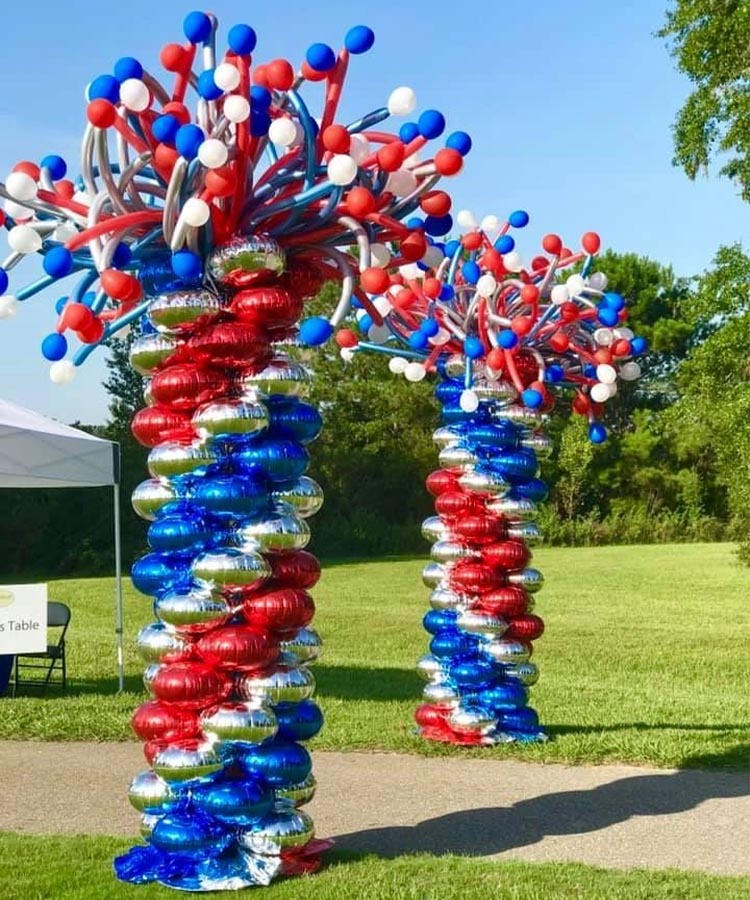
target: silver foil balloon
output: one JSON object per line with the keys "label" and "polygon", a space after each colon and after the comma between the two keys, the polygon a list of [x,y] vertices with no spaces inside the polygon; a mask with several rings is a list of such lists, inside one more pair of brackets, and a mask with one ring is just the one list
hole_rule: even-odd
{"label": "silver foil balloon", "polygon": [[308,668],[302,667],[279,666],[275,671],[268,675],[262,676],[246,675],[240,678],[237,683],[237,691],[240,696],[250,700],[257,700],[274,704],[287,702],[298,703],[312,696],[315,688],[315,678]]}
{"label": "silver foil balloon", "polygon": [[472,386],[472,390],[478,396],[480,400],[492,400],[507,403],[517,399],[518,393],[513,385],[503,380],[482,379]]}
{"label": "silver foil balloon", "polygon": [[168,783],[181,783],[205,779],[219,772],[225,767],[214,747],[208,742],[194,747],[187,747],[176,744],[168,746],[157,753],[152,764],[153,771]]}
{"label": "silver foil balloon", "polygon": [[266,429],[269,423],[268,410],[263,403],[246,399],[227,399],[210,402],[200,407],[194,414],[192,418],[192,425],[204,434],[212,436],[235,434],[256,434]]}
{"label": "silver foil balloon", "polygon": [[545,459],[550,457],[554,448],[554,442],[549,436],[538,430],[522,436],[520,443],[523,448],[533,451],[538,458]]}
{"label": "silver foil balloon", "polygon": [[432,437],[433,442],[440,448],[444,448],[452,445],[458,442],[460,437],[455,431],[448,426],[441,426],[434,431]]}
{"label": "silver foil balloon", "polygon": [[510,665],[527,662],[529,658],[530,654],[528,647],[522,642],[514,640],[499,638],[495,638],[482,645],[482,651],[497,662]]}
{"label": "silver foil balloon", "polygon": [[242,284],[244,279],[250,276],[268,273],[279,275],[284,272],[286,264],[285,255],[278,243],[269,236],[263,235],[254,235],[243,237],[237,237],[228,242],[217,247],[208,256],[206,269],[209,275],[218,282],[235,286]]}
{"label": "silver foil balloon", "polygon": [[464,560],[477,560],[481,559],[481,553],[477,548],[463,542],[444,540],[440,540],[433,544],[430,553],[432,558],[437,562],[443,564],[447,564]]}
{"label": "silver foil balloon", "polygon": [[539,679],[539,674],[538,667],[533,663],[528,661],[506,667],[504,673],[507,678],[517,681],[527,686],[531,686],[537,683]]}
{"label": "silver foil balloon", "polygon": [[132,806],[140,812],[151,815],[163,814],[173,809],[177,803],[177,796],[167,782],[154,772],[149,769],[140,773],[133,778],[128,789],[128,798]]}
{"label": "silver foil balloon", "polygon": [[293,661],[293,665],[310,665],[321,656],[323,645],[322,637],[312,628],[304,627],[298,630],[293,637],[281,642],[281,650]]}
{"label": "silver foil balloon", "polygon": [[510,485],[503,477],[496,473],[487,471],[479,471],[475,469],[471,469],[464,472],[459,478],[459,484],[465,490],[475,492],[501,495],[507,493],[510,489]]}
{"label": "silver foil balloon", "polygon": [[419,675],[427,682],[435,682],[444,679],[445,675],[445,671],[439,659],[431,654],[425,654],[419,658],[416,668]]}
{"label": "silver foil balloon", "polygon": [[139,832],[143,839],[148,840],[152,834],[157,823],[161,820],[162,816],[158,814],[150,814],[146,813],[141,816]]}
{"label": "silver foil balloon", "polygon": [[512,521],[527,522],[535,519],[538,513],[537,505],[532,501],[525,498],[500,497],[492,500],[486,504],[487,511],[496,515],[501,515]]}
{"label": "silver foil balloon", "polygon": [[192,565],[193,576],[201,583],[212,590],[222,590],[253,585],[271,576],[271,569],[266,560],[258,553],[231,548],[226,548],[205,553],[195,559]]}
{"label": "silver foil balloon", "polygon": [[423,537],[429,541],[435,541],[444,539],[448,537],[450,530],[446,524],[442,520],[439,516],[431,516],[423,521],[421,531]]}
{"label": "silver foil balloon", "polygon": [[535,593],[542,589],[544,585],[544,576],[540,571],[534,568],[528,567],[519,572],[509,572],[507,577],[509,583],[523,588],[531,593]]}
{"label": "silver foil balloon", "polygon": [[147,406],[151,406],[155,405],[157,401],[152,392],[152,379],[144,377],[143,380],[143,389],[142,393],[144,401]]}
{"label": "silver foil balloon", "polygon": [[162,622],[154,622],[141,629],[136,639],[136,645],[140,656],[146,663],[158,662],[166,657],[178,655],[186,651],[190,644],[184,637],[168,627]]}
{"label": "silver foil balloon", "polygon": [[259,702],[246,702],[244,703],[227,703],[204,712],[201,716],[200,721],[204,734],[212,741],[221,743],[237,741],[252,744],[258,744],[275,736],[278,729],[278,723],[275,715],[270,707]]}
{"label": "silver foil balloon", "polygon": [[429,599],[430,606],[434,609],[445,610],[450,610],[459,608],[469,602],[470,598],[447,588],[438,587],[431,592]]}
{"label": "silver foil balloon", "polygon": [[240,378],[240,385],[242,389],[256,390],[268,396],[298,396],[302,394],[312,381],[312,374],[306,367],[299,363],[282,356],[273,357],[266,367],[258,373],[246,372]]}
{"label": "silver foil balloon", "polygon": [[148,470],[155,477],[169,477],[187,474],[212,464],[218,461],[218,455],[210,445],[203,443],[182,444],[175,442],[165,442],[153,448],[148,454]]}
{"label": "silver foil balloon", "polygon": [[317,782],[311,773],[303,782],[274,790],[274,794],[277,800],[286,801],[297,807],[304,805],[312,800],[317,786]]}
{"label": "silver foil balloon", "polygon": [[448,721],[451,728],[458,733],[465,734],[475,734],[484,735],[493,730],[497,724],[497,718],[493,717],[488,711],[478,707],[467,707],[459,706],[449,714]]}
{"label": "silver foil balloon", "polygon": [[249,852],[262,855],[279,855],[284,851],[305,846],[314,836],[314,827],[312,819],[305,813],[296,809],[292,802],[278,801],[271,812],[248,829],[238,831],[237,838],[240,847]]}
{"label": "silver foil balloon", "polygon": [[194,587],[172,590],[158,597],[154,604],[154,612],[159,619],[179,632],[190,634],[198,634],[216,626],[226,620],[231,614],[232,610],[224,598],[212,595],[211,591],[201,588]]}
{"label": "silver foil balloon", "polygon": [[154,662],[149,664],[145,667],[142,678],[145,690],[153,697],[153,682],[157,674],[165,667],[162,663]]}
{"label": "silver foil balloon", "polygon": [[519,405],[511,405],[506,407],[491,409],[491,417],[497,421],[509,421],[519,425],[523,425],[532,428],[537,428],[543,423],[544,419],[538,410]]}
{"label": "silver foil balloon", "polygon": [[179,348],[176,340],[169,336],[157,334],[147,334],[139,337],[133,341],[129,351],[129,360],[132,367],[141,375],[148,375],[165,362]]}
{"label": "silver foil balloon", "polygon": [[533,547],[541,541],[541,533],[536,523],[531,521],[512,523],[508,525],[507,532],[508,538],[522,541]]}
{"label": "silver foil balloon", "polygon": [[456,687],[446,682],[439,682],[435,681],[425,685],[423,689],[423,697],[425,701],[431,704],[441,705],[445,707],[456,706],[460,700],[460,693]]}
{"label": "silver foil balloon", "polygon": [[179,333],[185,326],[193,324],[203,317],[215,315],[221,310],[223,305],[221,299],[214,293],[206,289],[176,291],[160,295],[150,300],[147,313],[149,321],[158,332],[169,334]]}
{"label": "silver foil balloon", "polygon": [[470,633],[487,634],[501,634],[507,629],[508,625],[504,619],[490,614],[469,610],[462,610],[459,613],[456,623],[459,628]]}
{"label": "silver foil balloon", "polygon": [[271,494],[272,500],[277,503],[284,502],[291,506],[299,517],[305,519],[313,516],[321,509],[324,500],[323,491],[319,484],[310,477],[303,475],[295,481],[287,484],[283,487],[274,489]]}
{"label": "silver foil balloon", "polygon": [[310,528],[304,520],[296,516],[290,507],[288,511],[257,516],[246,521],[236,532],[238,539],[242,546],[258,549],[263,552],[272,551],[282,551],[302,549],[307,545],[310,539]]}
{"label": "silver foil balloon", "polygon": [[152,478],[141,482],[134,490],[131,496],[132,507],[138,516],[148,521],[153,521],[164,506],[177,500],[177,493],[172,485],[167,481],[157,478]]}
{"label": "silver foil balloon", "polygon": [[447,573],[444,566],[435,562],[430,562],[423,568],[422,575],[423,582],[427,587],[434,588],[441,584]]}
{"label": "silver foil balloon", "polygon": [[459,468],[467,470],[476,465],[479,461],[479,457],[469,449],[455,444],[451,444],[442,448],[439,453],[439,463],[442,468]]}

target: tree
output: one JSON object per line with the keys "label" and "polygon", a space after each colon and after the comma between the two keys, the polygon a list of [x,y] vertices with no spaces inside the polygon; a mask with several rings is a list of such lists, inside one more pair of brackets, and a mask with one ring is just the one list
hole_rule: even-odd
{"label": "tree", "polygon": [[734,180],[744,201],[750,201],[750,129],[746,126],[750,120],[750,4],[745,0],[677,0],[667,12],[665,25],[657,34],[669,41],[678,69],[689,77],[695,87],[677,116],[674,126],[675,165],[682,167],[693,181],[700,172],[706,172],[712,160],[719,156],[726,159],[719,174]]}

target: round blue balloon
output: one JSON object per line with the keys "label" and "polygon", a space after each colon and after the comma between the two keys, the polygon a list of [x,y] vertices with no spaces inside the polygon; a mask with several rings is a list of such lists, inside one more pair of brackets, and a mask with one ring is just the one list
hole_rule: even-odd
{"label": "round blue balloon", "polygon": [[518,210],[511,213],[508,219],[510,225],[515,228],[522,228],[528,225],[530,218],[528,213],[524,210]]}
{"label": "round blue balloon", "polygon": [[514,484],[510,493],[510,497],[517,499],[527,499],[537,503],[542,502],[547,499],[549,493],[549,489],[545,482],[538,478],[533,478],[526,482]]}
{"label": "round blue balloon", "polygon": [[453,217],[449,214],[441,216],[427,216],[424,222],[424,229],[427,234],[436,237],[442,236],[450,232],[453,226]]}
{"label": "round blue balloon", "polygon": [[363,54],[371,49],[375,40],[375,35],[372,29],[363,25],[359,25],[351,28],[347,33],[345,38],[344,45],[347,51],[352,54]]}
{"label": "round blue balloon", "polygon": [[613,327],[618,324],[619,319],[618,312],[610,307],[600,304],[597,313],[597,318],[601,324],[607,327]]}
{"label": "round blue balloon", "polygon": [[250,93],[251,105],[255,110],[266,111],[270,108],[272,101],[272,96],[270,91],[266,87],[255,85],[251,89]]}
{"label": "round blue balloon", "polygon": [[41,345],[41,349],[43,357],[50,361],[57,361],[63,359],[67,352],[67,341],[63,334],[51,333],[44,338]]}
{"label": "round blue balloon", "polygon": [[88,90],[88,98],[92,101],[98,99],[105,99],[112,103],[118,103],[120,98],[120,82],[112,75],[107,74],[96,77],[90,84]]}
{"label": "round blue balloon", "polygon": [[512,349],[518,344],[518,337],[515,332],[510,329],[502,329],[497,336],[499,346],[503,349]]}
{"label": "round blue balloon", "polygon": [[193,281],[200,278],[202,274],[202,262],[200,256],[192,251],[186,249],[182,249],[172,254],[172,268],[175,274],[180,278],[189,281]]}
{"label": "round blue balloon", "polygon": [[547,367],[545,374],[545,379],[551,383],[560,383],[564,378],[565,373],[562,366],[556,364],[552,364]]}
{"label": "round blue balloon", "polygon": [[192,811],[188,813],[169,813],[158,820],[147,840],[151,845],[170,855],[170,859],[199,859],[212,858],[224,852],[234,840],[234,834],[215,820],[203,814]]}
{"label": "round blue balloon", "polygon": [[205,139],[204,131],[198,126],[193,124],[180,125],[175,136],[175,145],[177,150],[185,159],[191,160],[197,156],[199,148]]}
{"label": "round blue balloon", "polygon": [[418,124],[412,122],[408,122],[403,124],[399,130],[399,138],[403,143],[408,144],[420,135]]}
{"label": "round blue balloon", "polygon": [[309,346],[318,346],[323,344],[330,338],[333,333],[333,327],[328,320],[323,317],[318,316],[309,318],[301,323],[299,331],[300,340],[305,344]]}
{"label": "round blue balloon", "polygon": [[221,822],[233,826],[248,826],[269,813],[273,807],[274,798],[271,790],[256,779],[247,778],[240,780],[218,782],[200,785],[191,790],[191,801],[195,808]]}
{"label": "round blue balloon", "polygon": [[460,131],[455,131],[446,139],[446,147],[456,150],[463,156],[466,156],[472,148],[472,142],[471,138],[466,132]]}
{"label": "round blue balloon", "polygon": [[357,324],[359,328],[363,333],[367,334],[372,327],[374,323],[372,318],[370,314],[365,314],[358,317],[357,320]]}
{"label": "round blue balloon", "polygon": [[267,403],[270,420],[270,426],[268,432],[268,437],[275,440],[282,439],[296,441],[302,444],[309,444],[318,437],[322,429],[323,423],[321,415],[314,406],[298,400],[277,400]]}
{"label": "round blue balloon", "polygon": [[315,702],[309,699],[296,703],[282,703],[274,706],[274,711],[278,724],[277,739],[296,742],[309,740],[321,730],[324,720],[322,712]]}
{"label": "round blue balloon", "polygon": [[58,155],[46,155],[41,162],[41,168],[47,169],[53,181],[57,181],[65,177],[67,170],[67,165],[64,159]]}
{"label": "round blue balloon", "polygon": [[635,355],[640,355],[646,352],[649,346],[646,338],[637,336],[631,340],[631,349]]}
{"label": "round blue balloon", "polygon": [[268,132],[270,127],[271,121],[270,115],[265,111],[251,111],[250,122],[250,132],[253,137],[264,137]]}
{"label": "round blue balloon", "polygon": [[435,319],[427,318],[420,324],[420,329],[428,338],[436,336],[440,328],[439,324]]}
{"label": "round blue balloon", "polygon": [[336,62],[336,56],[332,48],[325,44],[321,43],[315,43],[309,46],[306,55],[306,60],[309,67],[317,72],[327,72],[335,66]]}
{"label": "round blue balloon", "polygon": [[428,336],[420,330],[416,330],[410,334],[407,341],[410,348],[417,351],[424,350],[428,344]]}
{"label": "round blue balloon", "polygon": [[9,285],[9,277],[5,269],[0,267],[0,294],[4,294],[7,290]]}
{"label": "round blue balloon", "polygon": [[425,138],[430,139],[434,139],[440,136],[444,132],[446,125],[445,117],[438,110],[426,110],[420,116],[418,120],[418,126],[420,134]]}
{"label": "round blue balloon", "polygon": [[263,439],[254,441],[231,456],[246,471],[261,474],[275,483],[295,480],[305,473],[309,467],[310,457],[305,447],[296,441]]}
{"label": "round blue balloon", "polygon": [[157,117],[152,124],[152,132],[155,139],[160,142],[171,145],[175,143],[176,136],[181,126],[180,120],[174,114],[165,114]]}
{"label": "round blue balloon", "polygon": [[515,240],[510,234],[503,234],[494,242],[494,247],[500,254],[507,254],[514,250],[515,246]]}
{"label": "round blue balloon", "polygon": [[257,778],[273,787],[286,787],[304,781],[312,770],[312,760],[307,750],[298,742],[275,740],[240,751],[238,761],[247,775]]}
{"label": "round blue balloon", "polygon": [[117,246],[112,257],[112,265],[117,268],[123,268],[129,265],[132,259],[132,252],[129,246],[125,242],[120,242]]}
{"label": "round blue balloon", "polygon": [[201,97],[207,100],[215,100],[222,96],[224,92],[216,83],[214,77],[215,69],[206,69],[198,77],[197,90]]}
{"label": "round blue balloon", "polygon": [[484,354],[484,347],[480,338],[474,336],[470,336],[465,339],[463,347],[465,356],[472,360],[481,358]]}
{"label": "round blue balloon", "polygon": [[246,24],[237,24],[230,29],[228,35],[228,45],[233,52],[241,56],[245,56],[252,53],[257,43],[257,36],[255,30],[250,26]]}
{"label": "round blue balloon", "polygon": [[137,59],[130,57],[122,57],[115,63],[114,70],[114,74],[118,81],[122,82],[129,79],[142,79],[144,72],[143,66]]}
{"label": "round blue balloon", "polygon": [[619,312],[626,306],[624,298],[619,293],[611,292],[604,293],[601,304]]}
{"label": "round blue balloon", "polygon": [[62,278],[67,276],[73,271],[74,261],[73,256],[70,250],[63,246],[54,246],[44,254],[43,267],[45,272],[49,275],[55,278]]}
{"label": "round blue balloon", "polygon": [[212,29],[212,23],[210,18],[206,13],[199,11],[193,11],[186,16],[183,22],[183,27],[184,33],[188,40],[195,44],[206,41],[210,37]]}
{"label": "round blue balloon", "polygon": [[588,432],[589,439],[595,444],[601,444],[605,442],[607,438],[607,431],[604,425],[598,422],[592,422],[589,427]]}
{"label": "round blue balloon", "polygon": [[198,505],[210,513],[222,515],[251,515],[260,511],[268,504],[269,492],[263,480],[256,476],[252,477],[245,475],[220,475],[197,479],[190,492],[191,499]]}
{"label": "round blue balloon", "polygon": [[423,626],[426,631],[432,635],[436,635],[444,631],[455,631],[458,614],[453,610],[441,610],[431,609],[423,616]]}
{"label": "round blue balloon", "polygon": [[461,270],[465,281],[470,284],[476,284],[481,276],[481,270],[479,266],[476,262],[470,260],[464,263]]}
{"label": "round blue balloon", "polygon": [[544,399],[543,395],[539,390],[532,388],[526,388],[521,394],[521,399],[524,406],[533,409],[539,408],[543,403]]}
{"label": "round blue balloon", "polygon": [[189,560],[185,557],[170,554],[150,553],[135,561],[131,569],[131,579],[135,588],[144,595],[155,596],[184,580],[188,577],[189,569]]}

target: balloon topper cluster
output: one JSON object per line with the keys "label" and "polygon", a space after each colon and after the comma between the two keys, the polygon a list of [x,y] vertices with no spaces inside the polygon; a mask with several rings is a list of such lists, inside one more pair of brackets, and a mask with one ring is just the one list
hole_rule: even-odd
{"label": "balloon topper cluster", "polygon": [[[41,343],[53,382],[66,383],[94,348],[143,317],[154,294],[211,284],[226,274],[222,252],[238,236],[262,236],[270,242],[261,248],[263,261],[277,276],[287,260],[287,275],[314,289],[330,278],[341,282],[341,299],[329,319],[312,318],[302,323],[301,338],[308,344],[323,343],[346,316],[353,295],[379,327],[384,320],[361,287],[379,277],[383,246],[389,246],[389,264],[413,264],[435,255],[423,228],[402,224],[441,177],[459,173],[472,142],[465,132],[453,132],[433,154],[423,152],[428,143],[444,134],[446,122],[439,110],[426,110],[395,133],[378,128],[390,115],[409,117],[417,106],[413,89],[397,86],[383,106],[346,125],[335,122],[351,55],[366,53],[374,43],[374,32],[364,25],[349,29],[340,53],[323,43],[312,43],[299,67],[282,58],[255,65],[256,34],[249,25],[237,24],[228,31],[228,50],[217,55],[215,17],[195,11],[184,19],[185,44],[167,44],[160,53],[161,64],[173,78],[170,90],[133,58],[119,58],[111,74],[98,75],[88,86],[80,175],[70,181],[65,161],[57,155],[18,163],[0,188],[11,251],[0,270],[0,318],[14,315],[20,303],[72,275],[78,279],[71,291],[57,302],[57,327]],[[25,256],[42,253],[45,276],[8,295],[8,272]],[[306,82],[325,82],[323,106],[316,120],[301,93]],[[71,332],[83,343],[68,359]],[[258,279],[258,266],[238,266],[239,277],[250,268]],[[234,248],[232,260],[253,249]],[[356,259],[346,248],[357,246]],[[272,248],[281,250],[275,264]]]}
{"label": "balloon topper cluster", "polygon": [[[486,216],[479,226],[470,211],[459,212],[456,223],[466,231],[459,239],[432,244],[422,261],[401,266],[394,275],[385,270],[393,264],[385,248],[370,248],[381,268],[364,274],[361,280],[382,320],[371,317],[369,308],[356,311],[358,331],[342,327],[335,336],[344,359],[351,360],[355,352],[368,351],[390,354],[390,371],[416,383],[432,370],[465,375],[465,389],[459,401],[464,412],[477,410],[480,396],[488,393],[545,413],[554,405],[553,389],[570,389],[574,412],[589,417],[589,438],[597,444],[606,440],[607,430],[598,420],[606,402],[618,392],[618,381],[636,381],[642,370],[635,358],[647,350],[647,342],[627,327],[628,313],[623,296],[607,290],[606,275],[592,271],[601,240],[593,231],[583,235],[580,252],[566,248],[558,234],[547,234],[542,241],[543,252],[525,265],[510,231],[527,226],[530,215],[519,209],[502,222],[495,216]],[[441,190],[430,190],[418,201],[425,218],[407,220],[407,225],[431,235],[443,235],[452,229],[451,198]],[[580,269],[566,276],[563,271],[578,264]],[[482,382],[482,392],[472,389]]]}

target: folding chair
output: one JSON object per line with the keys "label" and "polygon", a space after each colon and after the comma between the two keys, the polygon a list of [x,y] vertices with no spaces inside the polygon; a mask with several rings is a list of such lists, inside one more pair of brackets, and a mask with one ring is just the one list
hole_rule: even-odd
{"label": "folding chair", "polygon": [[[13,696],[16,695],[19,684],[37,687],[41,686],[45,694],[50,683],[60,684],[63,692],[66,688],[66,654],[65,637],[71,616],[71,612],[68,606],[59,602],[49,601],[47,607],[47,628],[61,628],[57,644],[48,644],[46,652],[41,652],[22,654],[15,657],[14,673]],[[20,670],[39,670],[45,673],[44,678],[37,678],[21,679]],[[53,681],[52,676],[56,669],[60,669],[61,677],[60,681]]]}

